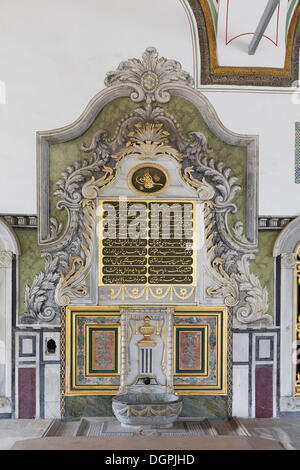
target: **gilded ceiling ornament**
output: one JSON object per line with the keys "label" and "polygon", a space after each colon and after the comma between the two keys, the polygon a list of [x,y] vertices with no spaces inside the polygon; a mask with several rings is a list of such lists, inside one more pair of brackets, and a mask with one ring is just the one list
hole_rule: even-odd
{"label": "gilded ceiling ornament", "polygon": [[159,58],[157,50],[153,47],[147,48],[142,57],[142,61],[138,59],[130,59],[121,63],[116,71],[112,71],[106,74],[105,85],[108,87],[119,85],[127,85],[132,89],[131,98],[134,102],[140,102],[144,100],[149,104],[154,101],[161,103],[167,103],[171,98],[169,90],[174,82],[190,87],[194,87],[194,80],[187,72],[183,71],[180,63],[174,60],[166,59],[162,57]]}

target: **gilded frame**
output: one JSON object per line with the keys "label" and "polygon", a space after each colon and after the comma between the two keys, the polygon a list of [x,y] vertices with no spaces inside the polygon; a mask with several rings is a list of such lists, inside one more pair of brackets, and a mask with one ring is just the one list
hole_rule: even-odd
{"label": "gilded frame", "polygon": [[[66,308],[65,333],[65,387],[64,396],[112,395],[116,395],[119,389],[119,385],[78,385],[76,382],[75,365],[76,367],[76,354],[75,341],[76,337],[75,333],[76,331],[75,327],[76,319],[81,316],[97,315],[98,316],[108,316],[121,317],[119,307],[98,307],[71,306]],[[120,322],[112,325],[118,328],[119,333],[118,336],[119,346],[118,350],[119,354],[118,361],[119,369],[119,373],[115,375],[120,375],[120,362],[121,358],[120,343]],[[107,323],[106,325],[111,327],[111,324]],[[114,375],[109,373],[109,377]],[[108,376],[107,374],[103,374],[103,376]],[[85,344],[84,349],[87,348]]]}
{"label": "gilded frame", "polygon": [[[192,259],[193,275],[192,273],[193,283],[184,285],[180,284],[177,285],[173,284],[168,286],[167,284],[151,284],[147,282],[144,284],[112,284],[111,287],[118,291],[122,291],[122,300],[125,300],[124,295],[124,291],[128,291],[128,288],[137,290],[136,299],[138,299],[144,295],[146,300],[149,300],[149,295],[153,295],[156,299],[162,299],[167,296],[158,292],[162,289],[166,289],[170,291],[170,299],[179,295],[175,292],[174,296],[172,289],[189,290],[188,294],[183,295],[182,299],[187,300],[192,296],[196,297],[191,304],[194,304],[197,299],[197,286],[198,282],[197,259],[197,250],[193,249]],[[176,199],[151,199],[146,198],[142,200],[132,198],[128,198],[127,203],[135,202],[148,204],[155,203],[161,204],[165,202],[169,204],[183,203],[181,202],[192,204],[193,208],[193,225],[197,226],[197,207],[198,201],[191,199],[182,200]],[[102,270],[103,266],[102,261],[103,238],[99,236],[98,239],[98,287],[109,287],[110,285],[102,283]],[[116,203],[117,199],[109,198],[98,200],[98,208],[103,203],[112,201]],[[198,237],[197,230],[195,230],[192,237],[194,246],[198,246]],[[98,223],[100,223],[102,211],[100,208],[99,212]],[[167,301],[167,304],[175,304],[175,301]]]}
{"label": "gilded frame", "polygon": [[[206,376],[208,371],[208,345],[209,325],[179,325],[175,325],[174,328],[174,376],[178,375],[179,376],[191,376],[195,375],[200,376]],[[203,336],[204,333],[204,339],[203,344],[204,354],[200,357],[204,357],[204,372],[193,372],[192,370],[188,372],[179,371],[180,370],[178,365],[181,355],[181,345],[177,343],[178,338],[178,334],[180,331],[196,330],[201,330]]]}
{"label": "gilded frame", "polygon": [[[224,307],[175,307],[174,315],[174,319],[179,316],[189,316],[193,318],[196,316],[215,316],[217,319],[218,330],[217,345],[217,370],[217,383],[214,385],[174,385],[174,390],[176,394],[181,395],[227,395],[228,391],[228,381],[229,377],[228,372],[228,360],[229,356],[228,351],[228,341],[229,337],[228,330],[228,309]],[[182,325],[187,326],[183,324],[177,323],[174,327]],[[173,374],[175,378],[177,375]]]}
{"label": "gilded frame", "polygon": [[[110,324],[101,325],[95,324],[89,324],[85,326],[85,336],[86,340],[85,347],[85,373],[86,377],[93,376],[101,376],[103,377],[120,375],[120,325]],[[92,354],[90,350],[91,345],[90,330],[107,330],[114,331],[114,343],[115,355],[114,359],[115,365],[115,369],[112,371],[110,371],[103,369],[103,372],[95,372],[90,370],[90,363],[92,360]]]}

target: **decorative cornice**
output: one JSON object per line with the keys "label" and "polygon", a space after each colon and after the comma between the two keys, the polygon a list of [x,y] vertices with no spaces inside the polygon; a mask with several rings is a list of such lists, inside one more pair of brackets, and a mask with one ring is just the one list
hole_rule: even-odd
{"label": "decorative cornice", "polygon": [[294,219],[294,217],[272,216],[259,216],[258,221],[258,230],[262,231],[266,230],[271,231],[279,231],[283,229],[286,225]]}
{"label": "decorative cornice", "polygon": [[[258,230],[262,231],[266,230],[273,231],[278,231],[283,229],[288,223],[292,221],[296,217],[288,216],[259,216],[258,221]],[[4,214],[0,214],[0,218],[3,218],[11,227],[16,228],[37,228],[38,220],[37,215],[24,215]]]}
{"label": "decorative cornice", "polygon": [[4,219],[6,221],[8,225],[14,228],[35,228],[36,230],[37,226],[38,220],[36,215],[25,215],[5,214],[0,214],[0,218]]}

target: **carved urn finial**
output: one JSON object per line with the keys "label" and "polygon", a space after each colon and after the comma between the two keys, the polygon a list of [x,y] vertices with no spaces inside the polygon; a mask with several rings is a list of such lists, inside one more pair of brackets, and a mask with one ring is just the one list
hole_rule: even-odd
{"label": "carved urn finial", "polygon": [[139,332],[144,336],[144,338],[138,342],[138,346],[151,346],[156,344],[154,340],[150,337],[153,335],[155,329],[150,323],[151,318],[147,315],[144,319],[144,325],[139,328]]}

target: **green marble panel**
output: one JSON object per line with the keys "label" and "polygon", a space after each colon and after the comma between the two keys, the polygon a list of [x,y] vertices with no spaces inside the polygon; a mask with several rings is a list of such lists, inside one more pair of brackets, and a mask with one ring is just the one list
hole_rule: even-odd
{"label": "green marble panel", "polygon": [[266,287],[268,292],[269,304],[269,308],[267,312],[270,315],[274,318],[274,300],[275,296],[274,289],[274,264],[273,251],[274,245],[276,240],[279,235],[279,231],[260,231],[258,234],[258,251],[255,256],[255,259],[250,261],[250,268],[252,273],[258,277],[261,283],[262,287]]}
{"label": "green marble panel", "polygon": [[103,417],[114,416],[112,410],[112,396],[74,396],[72,397],[65,397],[65,419],[74,419],[84,417]]}
{"label": "green marble panel", "polygon": [[[91,396],[89,397],[65,397],[65,419],[78,419],[82,417],[105,416],[114,416],[112,409],[112,396]],[[179,417],[220,418],[227,418],[227,398],[222,396],[192,396],[188,397],[183,397],[183,406]]]}
{"label": "green marble panel", "polygon": [[[73,397],[65,397],[65,419],[78,419],[82,417],[103,417],[114,416],[112,410],[112,396],[75,396]],[[189,397],[183,397],[183,408],[180,417],[196,417],[219,418],[227,418],[227,398],[223,396],[191,396]]]}
{"label": "green marble panel", "polygon": [[227,405],[227,398],[224,396],[184,396],[183,399],[183,407],[181,412],[180,417],[195,417],[218,418],[228,418]]}
{"label": "green marble panel", "polygon": [[45,261],[41,256],[37,241],[37,229],[29,228],[15,228],[15,232],[19,240],[21,249],[21,255],[19,259],[19,278],[18,301],[18,311],[20,316],[25,312],[24,295],[26,283],[30,287],[35,276],[44,269]]}

